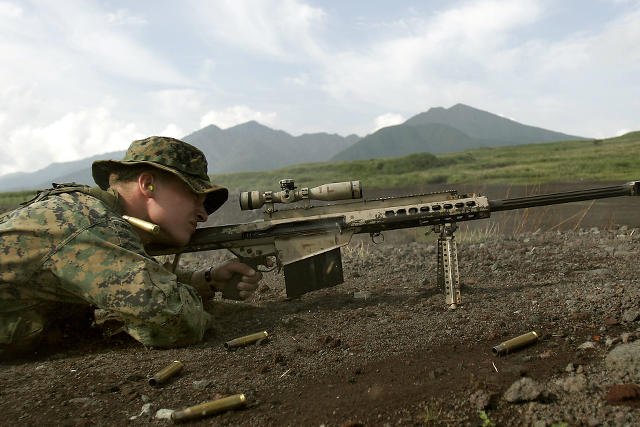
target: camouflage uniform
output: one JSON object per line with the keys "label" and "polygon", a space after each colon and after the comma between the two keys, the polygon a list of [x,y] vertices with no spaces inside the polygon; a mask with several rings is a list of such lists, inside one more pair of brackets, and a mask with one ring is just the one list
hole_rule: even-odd
{"label": "camouflage uniform", "polygon": [[[188,184],[194,191],[207,194],[205,206],[209,214],[227,199],[227,190],[211,184],[206,173],[206,160],[199,150],[181,141],[159,137],[153,137],[133,142],[122,162],[110,161],[95,162],[93,166],[94,178],[101,188],[81,186],[64,186],[41,193],[36,200],[0,217],[0,353],[34,347],[46,332],[49,324],[81,307],[96,308],[122,322],[124,330],[137,340],[148,346],[165,347],[189,344],[201,340],[210,322],[210,315],[203,310],[201,298],[194,288],[178,280],[177,276],[147,254],[135,229],[123,219],[117,192],[108,188],[108,174],[115,164],[147,164],[174,174]],[[181,279],[191,276],[186,272]]]}

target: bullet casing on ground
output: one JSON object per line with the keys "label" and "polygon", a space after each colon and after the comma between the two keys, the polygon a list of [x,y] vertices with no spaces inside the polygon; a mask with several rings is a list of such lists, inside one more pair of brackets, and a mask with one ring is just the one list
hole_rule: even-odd
{"label": "bullet casing on ground", "polygon": [[532,344],[538,340],[538,336],[535,330],[503,342],[492,348],[493,353],[497,355],[503,355]]}
{"label": "bullet casing on ground", "polygon": [[260,332],[244,336],[228,341],[224,343],[225,348],[230,349],[252,344],[268,338],[269,335],[267,331],[262,331]]}
{"label": "bullet casing on ground", "polygon": [[191,420],[204,417],[242,406],[246,404],[246,398],[244,394],[238,394],[204,403],[203,404],[197,405],[173,412],[171,416],[172,420],[177,422]]}
{"label": "bullet casing on ground", "polygon": [[153,386],[159,385],[165,382],[169,379],[177,374],[182,370],[183,366],[182,362],[176,360],[155,374],[149,380],[149,384]]}

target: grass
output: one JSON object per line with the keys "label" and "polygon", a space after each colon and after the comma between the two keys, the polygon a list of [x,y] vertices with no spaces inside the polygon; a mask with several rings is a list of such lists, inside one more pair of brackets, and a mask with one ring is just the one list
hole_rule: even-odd
{"label": "grass", "polygon": [[[545,183],[591,181],[589,182],[626,181],[640,179],[640,164],[634,160],[634,153],[640,153],[640,131],[614,138],[588,141],[574,141],[524,145],[494,148],[484,148],[436,156],[428,153],[421,153],[400,158],[364,160],[347,162],[331,162],[302,164],[270,171],[237,173],[211,176],[214,182],[227,186],[232,193],[249,190],[277,190],[279,179],[293,178],[299,187],[314,186],[326,183],[355,180],[361,180],[366,195],[368,190],[419,187],[428,184],[506,184],[538,186]],[[0,209],[7,209],[32,196],[34,192],[0,193]]]}
{"label": "grass", "polygon": [[386,189],[433,184],[502,183],[536,185],[553,182],[591,181],[595,182],[632,180],[640,177],[640,165],[632,158],[634,153],[640,152],[640,132],[634,132],[619,137],[602,140],[565,142],[523,145],[510,147],[485,148],[436,156],[426,153],[417,154],[401,158],[364,160],[347,162],[311,163],[269,171],[213,175],[214,181],[229,187],[232,191],[249,190],[276,190],[281,178],[294,178],[298,186],[315,186],[323,183],[354,180],[361,180],[365,189]]}
{"label": "grass", "polygon": [[0,213],[11,209],[17,206],[24,201],[31,199],[36,193],[36,191],[22,191],[18,192],[10,192],[0,193]]}
{"label": "grass", "polygon": [[480,425],[483,427],[495,427],[496,424],[492,421],[485,411],[480,411],[479,413],[479,417],[482,423]]}

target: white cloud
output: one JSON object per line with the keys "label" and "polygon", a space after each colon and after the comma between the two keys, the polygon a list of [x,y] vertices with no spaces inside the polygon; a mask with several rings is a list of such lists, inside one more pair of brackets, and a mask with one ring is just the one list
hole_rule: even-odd
{"label": "white cloud", "polygon": [[36,126],[24,125],[11,131],[7,140],[2,144],[5,154],[0,160],[0,174],[18,171],[31,171],[43,168],[51,163],[75,160],[108,151],[124,149],[134,140],[146,136],[137,129],[136,124],[124,122],[112,116],[109,110],[100,107],[94,109],[77,111],[66,114],[57,120],[42,126]]}
{"label": "white cloud", "polygon": [[165,89],[148,93],[149,107],[166,117],[176,117],[182,115],[190,115],[199,114],[205,107],[207,99],[205,93],[192,89]]}
{"label": "white cloud", "polygon": [[640,9],[608,23],[604,28],[571,35],[563,39],[551,42],[533,41],[522,47],[519,53],[521,62],[528,61],[539,65],[534,71],[539,71],[547,74],[573,72],[583,76],[588,75],[595,75],[603,69],[614,71],[619,68],[623,71],[629,71],[629,67],[640,70],[640,52],[637,47],[640,43]]}
{"label": "white cloud", "polygon": [[[37,14],[30,15],[11,27],[11,41],[2,45],[2,50],[9,49],[16,52],[13,56],[19,56],[21,69],[42,77],[42,70],[52,71],[57,77],[63,68],[65,78],[90,79],[95,82],[115,76],[144,83],[189,84],[190,79],[182,74],[172,63],[139,41],[122,26],[114,25],[113,16],[95,7],[93,3],[80,1],[38,2]],[[34,69],[31,65],[40,66]]]}
{"label": "white cloud", "polygon": [[201,119],[200,122],[200,128],[213,124],[223,129],[253,120],[265,125],[273,125],[275,121],[277,114],[272,112],[268,113],[253,110],[247,106],[239,105],[220,110],[207,112]]}
{"label": "white cloud", "polygon": [[218,38],[236,47],[264,55],[299,60],[299,54],[314,56],[322,52],[314,32],[321,27],[326,15],[322,9],[308,5],[296,0],[266,0],[257,2],[248,0],[227,0],[215,2],[195,2],[191,4],[203,31],[213,34]]}
{"label": "white cloud", "polygon": [[326,73],[325,89],[330,95],[339,99],[351,98],[399,109],[418,111],[426,105],[439,105],[460,102],[459,93],[453,86],[458,85],[477,93],[481,92],[472,82],[481,79],[491,65],[492,58],[503,48],[509,32],[531,23],[541,13],[536,2],[524,0],[515,2],[481,1],[466,3],[459,7],[447,10],[428,20],[422,21],[409,36],[393,37],[369,46],[366,50],[341,52],[327,59],[324,65]]}
{"label": "white cloud", "polygon": [[121,26],[139,26],[148,24],[148,22],[145,18],[140,16],[136,16],[126,9],[118,9],[117,11],[113,12],[107,14],[107,22],[112,25]]}
{"label": "white cloud", "polygon": [[406,120],[401,114],[393,113],[387,113],[376,117],[375,120],[374,131],[385,127],[397,125],[402,123]]}
{"label": "white cloud", "polygon": [[183,129],[181,128],[177,125],[173,123],[170,123],[161,131],[159,135],[164,136],[166,136],[176,138],[181,138],[185,136],[186,135]]}
{"label": "white cloud", "polygon": [[289,76],[284,78],[284,82],[289,85],[303,87],[307,85],[309,80],[309,75],[305,73],[302,74],[294,76]]}
{"label": "white cloud", "polygon": [[21,17],[23,13],[23,9],[14,3],[8,2],[2,1],[4,2],[0,2],[0,17],[16,18]]}

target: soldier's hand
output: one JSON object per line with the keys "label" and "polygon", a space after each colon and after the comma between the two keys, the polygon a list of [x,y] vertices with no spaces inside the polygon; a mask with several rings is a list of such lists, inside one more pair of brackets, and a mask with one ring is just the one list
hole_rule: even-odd
{"label": "soldier's hand", "polygon": [[243,263],[234,260],[221,265],[213,269],[212,274],[212,279],[217,290],[223,291],[228,287],[235,287],[241,299],[247,299],[255,292],[258,286],[258,282],[262,279],[262,273]]}

